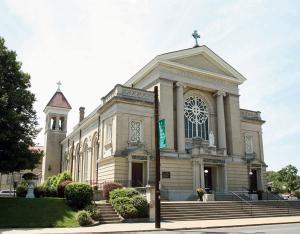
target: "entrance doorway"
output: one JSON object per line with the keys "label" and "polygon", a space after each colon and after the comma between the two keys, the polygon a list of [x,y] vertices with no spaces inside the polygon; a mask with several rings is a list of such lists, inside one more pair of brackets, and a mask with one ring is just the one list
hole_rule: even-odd
{"label": "entrance doorway", "polygon": [[132,163],[132,187],[142,187],[143,185],[143,164],[141,163]]}
{"label": "entrance doorway", "polygon": [[255,191],[253,192],[257,191],[257,170],[255,169],[251,169],[251,172],[249,176],[250,176],[250,191]]}
{"label": "entrance doorway", "polygon": [[205,190],[208,192],[212,190],[213,189],[212,182],[212,168],[208,167],[204,167],[204,176],[205,186]]}

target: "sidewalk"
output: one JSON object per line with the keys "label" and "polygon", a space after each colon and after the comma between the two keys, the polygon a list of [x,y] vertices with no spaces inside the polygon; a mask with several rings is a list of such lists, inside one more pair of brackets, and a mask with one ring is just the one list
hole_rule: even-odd
{"label": "sidewalk", "polygon": [[275,224],[294,223],[300,223],[300,216],[289,216],[285,217],[272,217],[262,218],[240,219],[213,220],[186,221],[166,222],[161,222],[161,229],[154,229],[154,223],[131,223],[109,224],[103,224],[98,226],[90,227],[66,228],[61,228],[23,229],[0,229],[0,234],[12,234],[19,233],[23,234],[48,233],[60,233],[58,234],[67,233],[98,233],[121,232],[148,231],[169,230],[192,229],[207,228],[230,227],[242,226],[257,225]]}

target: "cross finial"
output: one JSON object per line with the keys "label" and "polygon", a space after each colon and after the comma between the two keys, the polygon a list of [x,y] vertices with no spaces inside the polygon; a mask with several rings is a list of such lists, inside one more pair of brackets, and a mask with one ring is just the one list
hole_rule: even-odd
{"label": "cross finial", "polygon": [[62,91],[60,89],[61,84],[62,85],[60,81],[58,81],[57,84],[58,88],[57,89],[58,92]]}
{"label": "cross finial", "polygon": [[198,40],[199,37],[200,39],[200,36],[197,31],[198,30],[194,30],[193,34],[191,35],[194,37],[195,41],[195,46],[193,47],[199,47]]}

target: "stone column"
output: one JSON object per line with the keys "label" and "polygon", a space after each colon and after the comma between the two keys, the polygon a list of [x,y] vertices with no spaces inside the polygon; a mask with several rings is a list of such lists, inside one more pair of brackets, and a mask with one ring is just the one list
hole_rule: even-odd
{"label": "stone column", "polygon": [[55,130],[59,130],[59,116],[55,116]]}
{"label": "stone column", "polygon": [[223,168],[223,172],[224,184],[224,188],[223,186],[224,192],[226,192],[228,191],[227,174],[227,164],[225,163]]}
{"label": "stone column", "polygon": [[178,153],[185,153],[185,137],[184,118],[184,104],[183,89],[184,87],[182,83],[178,82],[176,84],[177,108],[177,147]]}
{"label": "stone column", "polygon": [[204,189],[205,189],[205,185],[204,172],[204,166],[203,162],[200,162],[200,186]]}
{"label": "stone column", "polygon": [[131,187],[132,175],[132,160],[131,156],[128,156],[128,187]]}
{"label": "stone column", "polygon": [[149,185],[150,179],[150,157],[148,154],[147,159],[147,179],[146,184]]}
{"label": "stone column", "polygon": [[192,161],[193,165],[193,189],[194,193],[196,193],[196,189],[200,186],[200,179],[199,162],[195,160]]}
{"label": "stone column", "polygon": [[259,134],[259,141],[260,155],[260,159],[263,163],[264,161],[264,157],[263,144],[262,133],[260,130],[258,134]]}
{"label": "stone column", "polygon": [[215,95],[217,96],[217,114],[218,132],[218,143],[219,149],[226,149],[226,139],[225,124],[224,105],[223,97],[227,96],[226,95],[226,93],[222,91],[218,91]]}

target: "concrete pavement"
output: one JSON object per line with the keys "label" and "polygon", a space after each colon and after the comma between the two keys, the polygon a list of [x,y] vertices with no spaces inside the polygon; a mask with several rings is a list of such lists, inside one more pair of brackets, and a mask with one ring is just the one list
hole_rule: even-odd
{"label": "concrete pavement", "polygon": [[66,228],[61,228],[21,229],[0,229],[0,234],[10,234],[21,233],[19,234],[51,233],[55,234],[57,233],[61,234],[66,233],[99,233],[122,232],[151,231],[166,230],[173,230],[196,229],[208,228],[229,227],[251,226],[254,225],[279,224],[292,223],[300,223],[300,216],[287,216],[285,217],[273,217],[261,218],[239,219],[212,220],[186,221],[166,222],[162,222],[161,229],[155,229],[154,223],[130,223],[108,224],[104,224],[96,226],[90,227]]}

